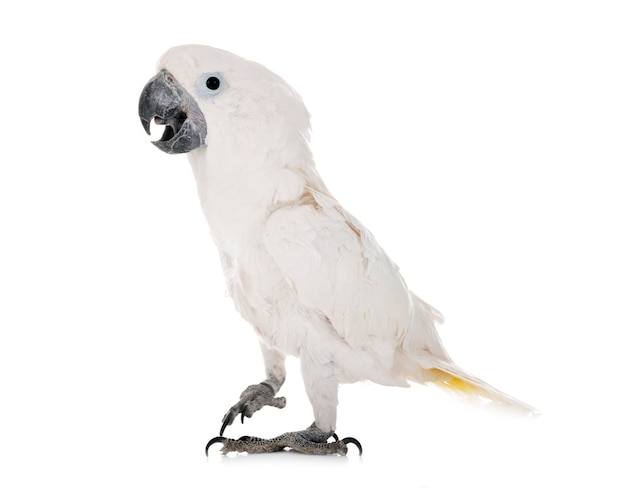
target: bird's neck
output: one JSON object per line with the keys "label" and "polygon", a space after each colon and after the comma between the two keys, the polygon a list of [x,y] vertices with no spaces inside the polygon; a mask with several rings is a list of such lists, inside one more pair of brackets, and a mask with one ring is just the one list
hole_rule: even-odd
{"label": "bird's neck", "polygon": [[200,201],[212,235],[218,245],[231,254],[237,255],[239,249],[245,249],[262,239],[264,225],[269,215],[275,208],[297,200],[302,194],[309,183],[307,174],[311,171],[316,174],[313,168],[308,147],[304,146],[301,151],[288,156],[262,151],[252,152],[246,149],[239,151],[229,151],[209,150],[206,146],[191,153],[189,157],[196,181]]}

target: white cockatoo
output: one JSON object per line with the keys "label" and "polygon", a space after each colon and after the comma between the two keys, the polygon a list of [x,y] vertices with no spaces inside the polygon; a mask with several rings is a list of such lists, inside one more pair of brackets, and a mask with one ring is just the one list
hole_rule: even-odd
{"label": "white cockatoo", "polygon": [[[434,383],[460,392],[534,412],[531,407],[461,370],[445,351],[435,326],[444,320],[439,311],[409,291],[397,267],[377,243],[372,234],[331,195],[316,170],[309,146],[309,115],[299,95],[283,79],[261,65],[225,51],[206,46],[188,45],[171,48],[159,60],[156,75],[148,82],[140,96],[139,113],[144,128],[149,134],[151,121],[166,126],[161,139],[152,143],[167,153],[187,153],[196,179],[201,205],[221,257],[229,293],[237,309],[258,335],[266,371],[266,379],[245,389],[237,403],[225,414],[220,435],[208,443],[222,442],[224,451],[265,452],[289,448],[311,453],[347,453],[347,443],[360,443],[351,437],[339,441],[335,434],[339,384],[368,380],[384,385],[406,387],[411,382],[423,384]],[[220,437],[238,415],[249,417],[265,405],[283,408],[286,400],[276,396],[286,377],[285,356],[299,357],[303,381],[313,409],[314,423],[303,431],[284,434],[273,439],[243,437],[237,440]]]}

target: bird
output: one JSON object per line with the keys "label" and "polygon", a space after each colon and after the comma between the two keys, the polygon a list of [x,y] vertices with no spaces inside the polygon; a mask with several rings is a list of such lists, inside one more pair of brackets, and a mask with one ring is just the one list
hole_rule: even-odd
{"label": "bird", "polygon": [[[355,437],[337,438],[338,385],[366,381],[388,386],[406,387],[415,384],[434,384],[457,393],[516,408],[533,415],[535,408],[497,389],[460,368],[447,353],[436,327],[443,322],[442,313],[410,291],[397,266],[379,245],[371,232],[333,197],[317,171],[310,145],[310,115],[301,97],[286,81],[263,65],[218,48],[193,44],[172,47],[159,58],[154,76],[144,86],[139,99],[139,118],[148,135],[152,124],[164,126],[161,137],[151,143],[168,154],[187,154],[195,178],[200,203],[223,266],[227,289],[237,310],[257,334],[265,368],[265,379],[247,387],[223,417],[220,432],[205,447],[221,442],[223,452],[272,452],[287,449],[313,454],[346,454],[350,443],[363,448]],[[265,406],[284,408],[287,400],[277,395],[286,378],[285,360],[289,356],[299,358],[302,379],[313,411],[314,422],[301,431],[288,432],[270,439],[246,436],[234,440],[223,436],[225,430],[237,417],[248,418]]]}

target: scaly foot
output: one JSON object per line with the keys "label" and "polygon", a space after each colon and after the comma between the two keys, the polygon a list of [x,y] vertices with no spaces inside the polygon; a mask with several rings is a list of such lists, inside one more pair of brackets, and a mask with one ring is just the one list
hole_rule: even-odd
{"label": "scaly foot", "polygon": [[241,413],[241,422],[243,423],[245,417],[251,418],[253,413],[267,405],[283,409],[287,403],[285,397],[275,397],[274,389],[266,381],[261,383],[247,387],[240,396],[240,401],[230,408],[223,418],[223,423],[220,432],[221,437],[224,431],[227,426],[231,425],[236,417]]}
{"label": "scaly foot", "polygon": [[[289,449],[308,454],[325,455],[333,454],[346,455],[348,450],[347,445],[351,443],[356,445],[359,450],[359,455],[363,454],[361,444],[356,439],[348,437],[341,440],[332,432],[323,432],[313,423],[307,430],[286,433],[271,439],[266,439],[255,437],[245,436],[236,440],[223,437],[221,435],[210,440],[205,449],[207,456],[210,446],[216,443],[223,443],[222,454],[230,452],[265,453],[281,451],[285,449]],[[330,437],[334,437],[334,442],[326,442]]]}

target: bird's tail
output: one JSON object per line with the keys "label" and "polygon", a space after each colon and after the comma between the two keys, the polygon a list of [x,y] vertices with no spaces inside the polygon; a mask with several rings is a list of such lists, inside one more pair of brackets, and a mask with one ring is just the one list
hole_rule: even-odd
{"label": "bird's tail", "polygon": [[529,415],[536,415],[540,412],[533,407],[497,389],[476,377],[465,372],[450,360],[443,359],[432,357],[420,362],[423,368],[421,382],[429,384],[433,384],[459,396],[477,398],[481,401],[487,403],[493,403],[523,411]]}

